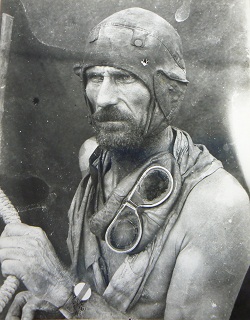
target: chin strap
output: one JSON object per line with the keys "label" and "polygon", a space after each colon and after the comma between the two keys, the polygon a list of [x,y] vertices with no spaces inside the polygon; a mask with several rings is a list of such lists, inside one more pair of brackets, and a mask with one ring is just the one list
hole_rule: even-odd
{"label": "chin strap", "polygon": [[150,127],[152,120],[153,115],[156,107],[156,102],[154,97],[152,97],[152,94],[151,92],[151,101],[149,107],[149,109],[145,111],[148,113],[147,118],[147,119],[144,130],[144,136],[146,136],[149,132]]}

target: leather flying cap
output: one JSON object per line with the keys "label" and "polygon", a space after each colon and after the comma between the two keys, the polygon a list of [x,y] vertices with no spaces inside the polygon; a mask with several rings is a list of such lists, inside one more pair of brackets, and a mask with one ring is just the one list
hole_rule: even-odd
{"label": "leather flying cap", "polygon": [[[118,12],[110,16],[101,22],[90,32],[83,55],[83,63],[74,66],[74,72],[82,78],[85,98],[91,113],[95,112],[86,95],[86,84],[85,73],[86,69],[95,66],[109,66],[128,71],[135,75],[147,86],[151,93],[151,103],[148,111],[147,122],[144,129],[144,134],[150,134],[154,132],[158,132],[165,128],[172,120],[177,112],[184,95],[186,86],[180,86],[184,89],[178,89],[172,103],[168,93],[169,87],[167,83],[167,79],[176,81],[180,84],[187,84],[185,65],[183,57],[181,40],[176,30],[164,19],[158,15],[150,11],[140,8],[130,8]],[[162,119],[154,117],[161,109]]]}
{"label": "leather flying cap", "polygon": [[139,77],[148,87],[154,93],[153,79],[156,72],[161,72],[171,79],[183,82],[188,82],[186,78],[185,64],[183,59],[181,39],[175,29],[164,19],[152,12],[141,8],[130,8],[118,12],[110,16],[97,25],[90,33],[85,49],[82,70],[83,73],[87,68],[98,65],[103,66],[111,66],[129,71]]}

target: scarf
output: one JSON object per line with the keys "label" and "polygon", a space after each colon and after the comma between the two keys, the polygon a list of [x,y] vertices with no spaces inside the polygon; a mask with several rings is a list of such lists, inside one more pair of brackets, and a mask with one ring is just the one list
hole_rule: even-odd
{"label": "scarf", "polygon": [[[109,304],[122,312],[125,312],[134,306],[139,299],[142,293],[145,284],[158,259],[171,231],[177,220],[188,196],[192,189],[202,180],[223,166],[221,162],[214,158],[203,145],[195,145],[187,133],[176,128],[170,127],[173,147],[172,153],[166,152],[162,152],[153,156],[142,164],[133,172],[126,177],[120,182],[104,205],[100,210],[94,207],[95,199],[101,186],[98,177],[93,171],[100,172],[100,168],[105,174],[105,167],[109,162],[109,158],[108,153],[100,153],[100,150],[96,150],[90,158],[90,170],[83,178],[78,188],[71,205],[69,212],[69,232],[67,242],[72,260],[72,268],[75,273],[79,273],[79,266],[84,258],[84,269],[86,272],[92,267],[94,284],[98,293],[102,295]],[[174,187],[170,199],[163,206],[159,206],[158,211],[164,210],[165,220],[163,224],[152,241],[147,245],[145,249],[135,254],[128,255],[108,283],[105,279],[100,251],[97,237],[90,231],[89,220],[91,215],[111,212],[117,209],[129,191],[124,186],[133,185],[144,170],[151,164],[158,164],[164,166],[171,172],[174,182]]]}

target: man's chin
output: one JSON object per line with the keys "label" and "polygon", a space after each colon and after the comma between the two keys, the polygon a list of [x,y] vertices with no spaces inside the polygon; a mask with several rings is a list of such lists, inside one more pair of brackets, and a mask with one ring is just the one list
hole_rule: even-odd
{"label": "man's chin", "polygon": [[136,149],[140,147],[143,141],[143,137],[141,133],[125,132],[118,132],[114,131],[108,132],[106,130],[105,134],[104,132],[98,132],[96,138],[98,143],[101,148],[109,150],[116,149]]}

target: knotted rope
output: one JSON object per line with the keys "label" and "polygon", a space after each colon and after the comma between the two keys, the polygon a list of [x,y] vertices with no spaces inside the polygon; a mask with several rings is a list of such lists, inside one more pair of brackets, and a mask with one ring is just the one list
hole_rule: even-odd
{"label": "knotted rope", "polygon": [[[18,213],[8,198],[0,188],[0,216],[2,216],[3,220],[6,224],[11,223],[21,223],[21,221]],[[14,276],[9,275],[4,282],[4,283],[0,289],[0,313],[2,312],[4,308],[8,303],[11,299],[17,289],[19,285],[19,280]]]}

